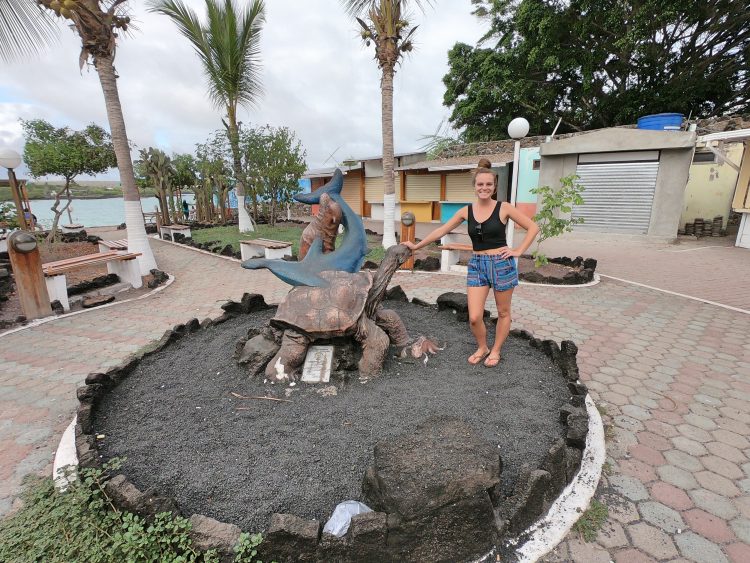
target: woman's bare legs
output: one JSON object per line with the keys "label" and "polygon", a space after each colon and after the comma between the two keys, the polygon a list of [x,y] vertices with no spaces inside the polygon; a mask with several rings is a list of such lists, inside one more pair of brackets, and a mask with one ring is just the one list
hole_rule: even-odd
{"label": "woman's bare legs", "polygon": [[494,367],[500,362],[500,351],[503,344],[508,337],[511,325],[511,304],[513,288],[503,291],[495,291],[494,293],[498,314],[495,341],[489,354],[484,362],[487,367]]}
{"label": "woman's bare legs", "polygon": [[490,286],[482,286],[480,287],[467,287],[467,297],[470,328],[477,342],[477,350],[468,358],[469,364],[476,365],[489,353],[486,336],[486,329],[483,318],[484,316],[484,308],[488,295]]}

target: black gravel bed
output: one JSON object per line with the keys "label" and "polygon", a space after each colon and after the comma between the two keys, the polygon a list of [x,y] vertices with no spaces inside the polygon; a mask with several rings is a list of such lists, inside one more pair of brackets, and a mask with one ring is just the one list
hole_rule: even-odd
{"label": "black gravel bed", "polygon": [[[362,385],[352,371],[347,378],[334,373],[335,396],[323,396],[320,392],[324,384],[268,385],[260,378],[250,379],[233,359],[235,344],[250,328],[265,326],[276,309],[253,313],[185,336],[144,360],[121,384],[103,397],[94,415],[95,434],[103,434],[99,448],[105,458],[126,458],[122,471],[141,491],[153,488],[176,499],[184,515],[200,513],[254,532],[266,529],[272,513],[289,513],[326,522],[338,502],[360,499],[365,468],[373,462],[373,447],[379,440],[408,431],[437,413],[464,419],[497,448],[504,462],[502,490],[510,495],[522,463],[537,467],[554,440],[565,435],[557,412],[570,395],[560,371],[541,350],[530,348],[528,341],[511,336],[504,345],[502,362],[495,368],[468,365],[467,358],[474,350],[475,343],[466,323],[457,321],[452,313],[401,302],[386,302],[387,306],[398,311],[413,336],[424,334],[448,346],[424,364],[422,360],[387,360],[382,377]],[[293,402],[238,399],[231,392],[246,396],[273,396]]]}

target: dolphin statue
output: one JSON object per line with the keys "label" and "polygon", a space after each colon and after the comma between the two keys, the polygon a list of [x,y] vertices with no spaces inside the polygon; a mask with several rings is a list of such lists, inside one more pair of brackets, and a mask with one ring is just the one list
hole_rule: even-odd
{"label": "dolphin statue", "polygon": [[242,263],[242,267],[248,269],[268,269],[281,280],[293,286],[325,286],[329,283],[317,274],[324,271],[337,270],[354,273],[360,270],[368,250],[365,230],[362,220],[349,206],[341,196],[343,185],[343,175],[340,169],[336,169],[331,180],[321,188],[308,194],[296,194],[294,200],[307,204],[319,203],[321,194],[326,193],[342,207],[342,223],[344,232],[341,244],[333,252],[323,253],[321,239],[316,237],[304,259],[298,262],[262,259],[251,259]]}

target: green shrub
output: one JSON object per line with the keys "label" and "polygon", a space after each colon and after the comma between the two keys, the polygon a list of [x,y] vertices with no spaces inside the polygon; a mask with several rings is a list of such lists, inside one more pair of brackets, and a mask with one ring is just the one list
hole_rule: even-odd
{"label": "green shrub", "polygon": [[570,218],[566,219],[558,217],[559,213],[567,214],[571,212],[573,205],[582,205],[584,201],[581,195],[586,188],[577,183],[578,176],[573,174],[560,179],[562,186],[558,189],[554,190],[548,186],[543,186],[532,189],[530,192],[541,196],[541,202],[539,210],[533,219],[541,229],[536,241],[536,248],[532,254],[537,267],[547,263],[548,259],[540,250],[541,243],[545,240],[573,230],[573,225],[583,223],[583,218]]}
{"label": "green shrub", "polygon": [[[22,508],[14,515],[0,522],[0,561],[11,563],[43,562],[48,563],[67,563],[75,561],[91,563],[109,563],[113,561],[132,563],[166,561],[184,563],[193,562],[218,563],[220,557],[216,551],[201,552],[194,547],[189,533],[191,528],[190,520],[167,513],[157,514],[151,522],[134,514],[122,511],[113,505],[104,488],[111,473],[119,468],[119,461],[113,460],[103,470],[83,469],[78,480],[63,493],[57,491],[51,478],[32,477],[24,485]],[[260,535],[243,534],[236,548],[236,561],[247,563],[254,561],[257,545],[263,540]]]}

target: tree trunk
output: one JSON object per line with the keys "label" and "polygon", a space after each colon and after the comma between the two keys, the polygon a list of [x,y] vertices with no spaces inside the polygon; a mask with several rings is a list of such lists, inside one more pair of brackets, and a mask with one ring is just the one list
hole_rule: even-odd
{"label": "tree trunk", "polygon": [[55,202],[51,209],[54,215],[53,222],[47,237],[47,242],[54,242],[57,236],[58,225],[61,216],[69,207],[71,202],[69,198],[66,205],[62,209],[58,209],[60,204],[60,197],[67,187],[67,179],[66,182],[66,188],[55,194]]}
{"label": "tree trunk", "polygon": [[383,161],[384,191],[384,200],[383,245],[386,249],[396,244],[395,231],[395,191],[394,162],[393,119],[393,84],[394,68],[390,66],[383,66],[381,85],[381,95],[382,115],[381,119],[382,131]]}
{"label": "tree trunk", "polygon": [[238,210],[239,232],[251,232],[255,230],[251,219],[245,207],[245,186],[240,154],[239,143],[239,131],[236,118],[236,108],[228,107],[228,133],[232,154]]}
{"label": "tree trunk", "polygon": [[73,224],[72,215],[71,211],[72,197],[69,186],[70,180],[66,177],[65,191],[67,196],[68,202],[66,206],[67,213],[69,218],[69,224],[71,225]]}
{"label": "tree trunk", "polygon": [[157,265],[146,234],[139,192],[135,181],[129,145],[116,80],[112,57],[96,57],[95,65],[103,92],[108,119],[120,177],[125,208],[125,220],[128,237],[128,251],[140,254],[138,261],[141,274],[146,276],[151,269],[156,269]]}

